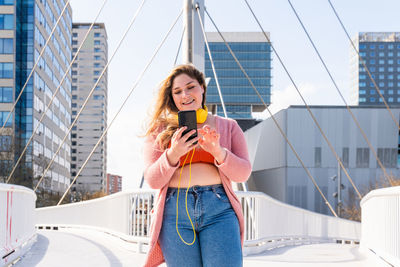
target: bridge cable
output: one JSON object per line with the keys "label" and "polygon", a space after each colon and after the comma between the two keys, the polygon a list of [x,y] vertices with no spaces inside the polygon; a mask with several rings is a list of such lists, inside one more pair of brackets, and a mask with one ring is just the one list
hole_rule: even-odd
{"label": "bridge cable", "polygon": [[175,26],[181,16],[183,12],[183,10],[181,10],[181,11],[174,22],[173,23],[165,36],[154,52],[148,63],[138,77],[134,84],[132,88],[126,97],[124,101],[111,121],[101,136],[98,140],[96,144],[81,167],[68,188],[58,203],[57,206],[61,204],[63,200],[74,183],[84,168],[102,140],[107,133],[109,129],[112,125],[118,115],[127,102],[129,98],[132,94],[134,90],[139,83],[143,77],[145,73],[153,61],[155,57],[158,53],[161,47],[162,47],[170,33]]}
{"label": "bridge cable", "polygon": [[64,6],[64,7],[54,26],[53,26],[52,30],[43,47],[27,79],[18,96],[14,102],[13,106],[2,126],[0,130],[1,133],[10,118],[12,113],[14,112],[15,108],[23,93],[33,73],[49,42],[55,31],[57,26],[63,15],[70,1],[71,0],[68,0]]}
{"label": "bridge cable", "polygon": [[97,14],[94,21],[90,26],[84,38],[75,55],[71,61],[60,82],[45,110],[42,113],[40,120],[39,120],[37,125],[33,131],[31,136],[20,155],[12,170],[7,179],[6,183],[8,183],[15,171],[23,156],[36,133],[39,127],[49,108],[51,108],[53,101],[60,89],[71,68],[81,49],[90,32],[98,18],[107,1],[108,0],[104,0],[102,5]]}
{"label": "bridge cable", "polygon": [[319,124],[307,103],[298,88],[296,83],[294,81],[283,62],[279,55],[272,44],[269,38],[266,34],[259,21],[257,17],[250,6],[247,0],[244,0],[247,5],[249,8],[252,14],[267,40],[274,52],[285,71],[292,83],[299,95],[306,107],[306,108],[318,129],[328,145],[346,176],[355,190],[360,200],[363,198],[353,181],[348,172],[344,166],[342,161],[338,155],[322,129]]}
{"label": "bridge cable", "polygon": [[181,47],[185,31],[185,27],[184,25],[180,41],[177,52],[174,62],[174,65],[172,66],[176,66],[177,61]]}
{"label": "bridge cable", "polygon": [[349,35],[337,12],[336,11],[330,0],[328,0],[329,3],[334,13],[346,35],[351,43],[351,44],[359,59],[367,73],[369,77],[373,83],[376,90],[383,101],[394,122],[399,129],[400,131],[400,126],[390,108],[380,90],[374,79],[371,74],[368,67],[367,67],[365,62],[356,47],[353,41]]}
{"label": "bridge cable", "polygon": [[312,45],[320,60],[328,74],[330,78],[341,98],[345,104],[348,111],[352,117],[352,118],[357,126],[372,152],[384,174],[389,183],[392,184],[392,180],[388,174],[385,167],[384,167],[375,150],[365,133],[361,127],[358,121],[348,105],[339,88],[330,71],[314,43],[311,37],[302,21],[293,5],[292,4],[290,0],[288,0],[289,3],[304,31]]}
{"label": "bridge cable", "polygon": [[215,79],[216,84],[221,103],[223,110],[225,119],[226,118],[228,118],[224,101],[222,96],[221,89],[219,83],[213,60],[209,46],[209,45],[205,31],[204,26],[200,13],[200,8],[198,2],[195,7],[199,20],[203,35],[206,45],[208,53],[212,68]]}
{"label": "bridge cable", "polygon": [[275,118],[268,106],[263,99],[250,78],[247,73],[244,69],[232,50],[221,33],[213,20],[207,10],[206,8],[205,11],[211,21],[218,32],[223,41],[243,73],[246,77],[263,104],[266,108],[271,117],[281,134],[284,138],[291,149],[311,180],[315,187],[318,191],[333,215],[336,217],[338,217],[336,213],[323,193],[316,182],[314,178],[308,169],[303,162],[293,146]]}
{"label": "bridge cable", "polygon": [[147,0],[142,0],[142,1],[138,9],[134,15],[117,46],[111,57],[103,69],[101,73],[93,87],[89,93],[82,106],[77,114],[75,119],[74,120],[71,124],[66,135],[64,137],[56,152],[54,154],[50,162],[45,170],[42,175],[39,181],[34,190],[35,192],[41,182],[55,159],[62,146],[66,140],[71,131],[73,126],[74,126],[83,110],[88,102],[98,84],[103,76],[109,65],[112,61],[116,53],[127,35],[127,34],[135,21],[144,4]]}
{"label": "bridge cable", "polygon": [[[208,39],[207,38],[203,21],[201,17],[199,4],[197,3],[195,6],[203,35],[207,49],[214,76],[218,91],[225,118],[228,118],[224,101],[223,99],[221,90],[217,74],[216,72],[214,63],[209,45]],[[253,207],[251,201],[250,203],[246,197],[245,199],[246,203],[251,211]],[[251,220],[253,224],[253,227],[255,227],[255,221],[254,217],[252,213],[250,213]],[[248,191],[247,183],[243,182],[242,184],[244,191]]]}

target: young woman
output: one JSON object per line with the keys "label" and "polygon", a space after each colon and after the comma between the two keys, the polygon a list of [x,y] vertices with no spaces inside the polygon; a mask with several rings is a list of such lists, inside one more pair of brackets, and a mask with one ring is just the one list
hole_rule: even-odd
{"label": "young woman", "polygon": [[[144,178],[151,188],[159,190],[152,213],[150,232],[151,237],[150,246],[145,265],[147,267],[157,266],[165,261],[168,267],[182,267],[221,266],[237,267],[242,266],[243,226],[243,216],[240,203],[232,188],[231,182],[246,182],[251,172],[251,165],[249,161],[247,148],[243,133],[236,121],[209,114],[205,105],[206,87],[204,75],[191,64],[177,66],[163,82],[159,91],[154,113],[147,132],[144,150],[145,171]],[[195,110],[197,115],[198,137],[188,140],[195,130],[183,134],[185,127],[178,128],[177,112],[185,110]]]}

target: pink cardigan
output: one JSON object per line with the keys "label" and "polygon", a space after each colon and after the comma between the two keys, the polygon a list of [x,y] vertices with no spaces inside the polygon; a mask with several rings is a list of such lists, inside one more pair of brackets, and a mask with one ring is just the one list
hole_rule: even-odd
{"label": "pink cardigan", "polygon": [[[240,227],[241,244],[243,247],[244,237],[244,220],[240,203],[232,188],[232,181],[237,183],[244,182],[249,178],[252,168],[249,159],[246,142],[242,131],[235,120],[222,118],[216,115],[216,129],[220,136],[220,145],[228,150],[224,163],[218,165],[215,161],[214,163],[218,168],[224,189],[238,218]],[[144,161],[145,165],[144,178],[151,188],[159,190],[156,198],[154,207],[151,212],[150,238],[150,246],[144,267],[152,267],[160,265],[165,261],[158,240],[159,235],[161,228],[166,194],[170,180],[175,171],[178,167],[179,163],[175,166],[170,165],[166,156],[166,150],[163,152],[155,141],[155,137],[148,136],[146,139],[144,147]]]}

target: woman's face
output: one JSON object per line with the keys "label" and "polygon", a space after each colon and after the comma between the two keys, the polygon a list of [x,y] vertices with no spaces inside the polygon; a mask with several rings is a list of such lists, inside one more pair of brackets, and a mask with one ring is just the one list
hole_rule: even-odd
{"label": "woman's face", "polygon": [[199,83],[196,79],[192,78],[186,74],[181,74],[176,76],[173,82],[172,89],[172,94],[174,102],[179,111],[186,110],[196,110],[202,108],[202,104],[204,89]]}

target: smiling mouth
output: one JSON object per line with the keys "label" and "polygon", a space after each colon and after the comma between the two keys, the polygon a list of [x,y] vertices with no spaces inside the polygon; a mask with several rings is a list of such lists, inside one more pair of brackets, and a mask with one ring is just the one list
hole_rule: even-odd
{"label": "smiling mouth", "polygon": [[190,101],[185,103],[181,103],[184,105],[188,105],[194,102],[194,99],[193,99]]}

